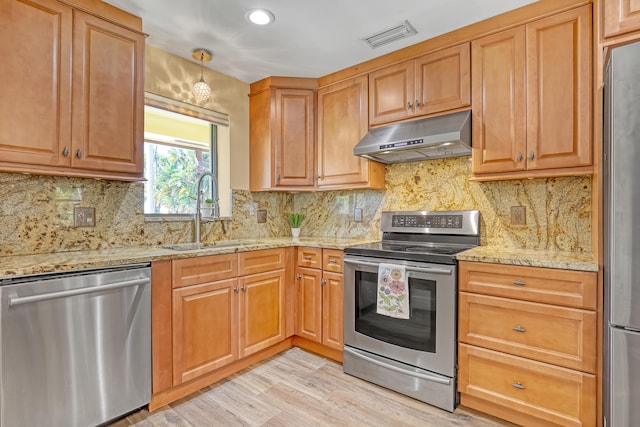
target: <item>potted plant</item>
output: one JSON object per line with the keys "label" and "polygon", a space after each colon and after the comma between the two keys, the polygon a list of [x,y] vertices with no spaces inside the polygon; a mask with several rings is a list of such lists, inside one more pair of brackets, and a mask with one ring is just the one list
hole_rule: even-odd
{"label": "potted plant", "polygon": [[305,218],[305,215],[300,213],[289,213],[287,216],[291,228],[292,236],[295,238],[299,237],[300,233],[300,227],[302,223]]}
{"label": "potted plant", "polygon": [[201,215],[204,217],[208,217],[212,216],[213,204],[213,200],[210,198],[205,198],[201,206]]}

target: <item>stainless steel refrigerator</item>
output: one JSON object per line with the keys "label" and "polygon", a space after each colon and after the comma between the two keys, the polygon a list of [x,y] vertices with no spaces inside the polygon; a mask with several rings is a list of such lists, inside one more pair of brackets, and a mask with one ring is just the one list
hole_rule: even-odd
{"label": "stainless steel refrigerator", "polygon": [[640,42],[613,48],[609,54],[605,73],[604,104],[603,198],[604,242],[604,382],[603,407],[606,427],[638,426],[640,422]]}

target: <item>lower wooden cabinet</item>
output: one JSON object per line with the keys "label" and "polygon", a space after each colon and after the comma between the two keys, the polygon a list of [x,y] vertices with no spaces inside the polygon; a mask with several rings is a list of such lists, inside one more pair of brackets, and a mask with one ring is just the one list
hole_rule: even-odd
{"label": "lower wooden cabinet", "polygon": [[235,278],[211,283],[180,288],[173,291],[173,384],[180,384],[222,367],[238,359],[238,279]]}
{"label": "lower wooden cabinet", "polygon": [[240,317],[239,356],[244,357],[275,344],[285,339],[285,274],[284,270],[269,272],[239,278],[240,293],[239,297]]}
{"label": "lower wooden cabinet", "polygon": [[[343,286],[342,263],[343,252],[339,250],[312,248],[298,248],[298,265],[296,271],[297,303],[296,320],[296,335],[318,343],[333,350],[342,351],[343,347]],[[318,268],[307,267],[310,265]]]}
{"label": "lower wooden cabinet", "polygon": [[597,273],[587,272],[469,262],[460,261],[459,266],[458,385],[462,405],[523,425],[596,426],[597,318],[596,308],[597,294]]}

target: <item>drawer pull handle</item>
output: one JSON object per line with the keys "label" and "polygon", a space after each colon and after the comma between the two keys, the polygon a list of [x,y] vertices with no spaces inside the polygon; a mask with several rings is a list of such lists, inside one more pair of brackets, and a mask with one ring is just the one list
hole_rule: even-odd
{"label": "drawer pull handle", "polygon": [[304,258],[304,259],[309,260],[313,257],[309,255],[305,255]]}
{"label": "drawer pull handle", "polygon": [[525,386],[521,384],[522,383],[518,381],[518,382],[512,384],[513,387],[519,389],[524,390],[526,388]]}
{"label": "drawer pull handle", "polygon": [[513,282],[514,285],[523,286],[527,285],[526,284],[526,282],[519,280],[517,280]]}
{"label": "drawer pull handle", "polygon": [[517,326],[513,328],[514,331],[523,333],[526,332],[526,329],[520,326]]}
{"label": "drawer pull handle", "polygon": [[334,258],[330,258],[328,262],[331,263],[337,263],[337,260]]}

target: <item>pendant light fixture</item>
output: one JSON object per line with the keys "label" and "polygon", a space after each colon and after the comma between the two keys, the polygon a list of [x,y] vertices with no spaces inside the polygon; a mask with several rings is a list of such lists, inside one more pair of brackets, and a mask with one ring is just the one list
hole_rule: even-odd
{"label": "pendant light fixture", "polygon": [[204,79],[203,76],[204,63],[211,61],[212,57],[211,52],[205,49],[200,48],[193,50],[192,57],[197,60],[201,62],[201,76],[199,81],[194,84],[192,91],[195,97],[198,102],[207,102],[211,97],[212,92],[210,87]]}

